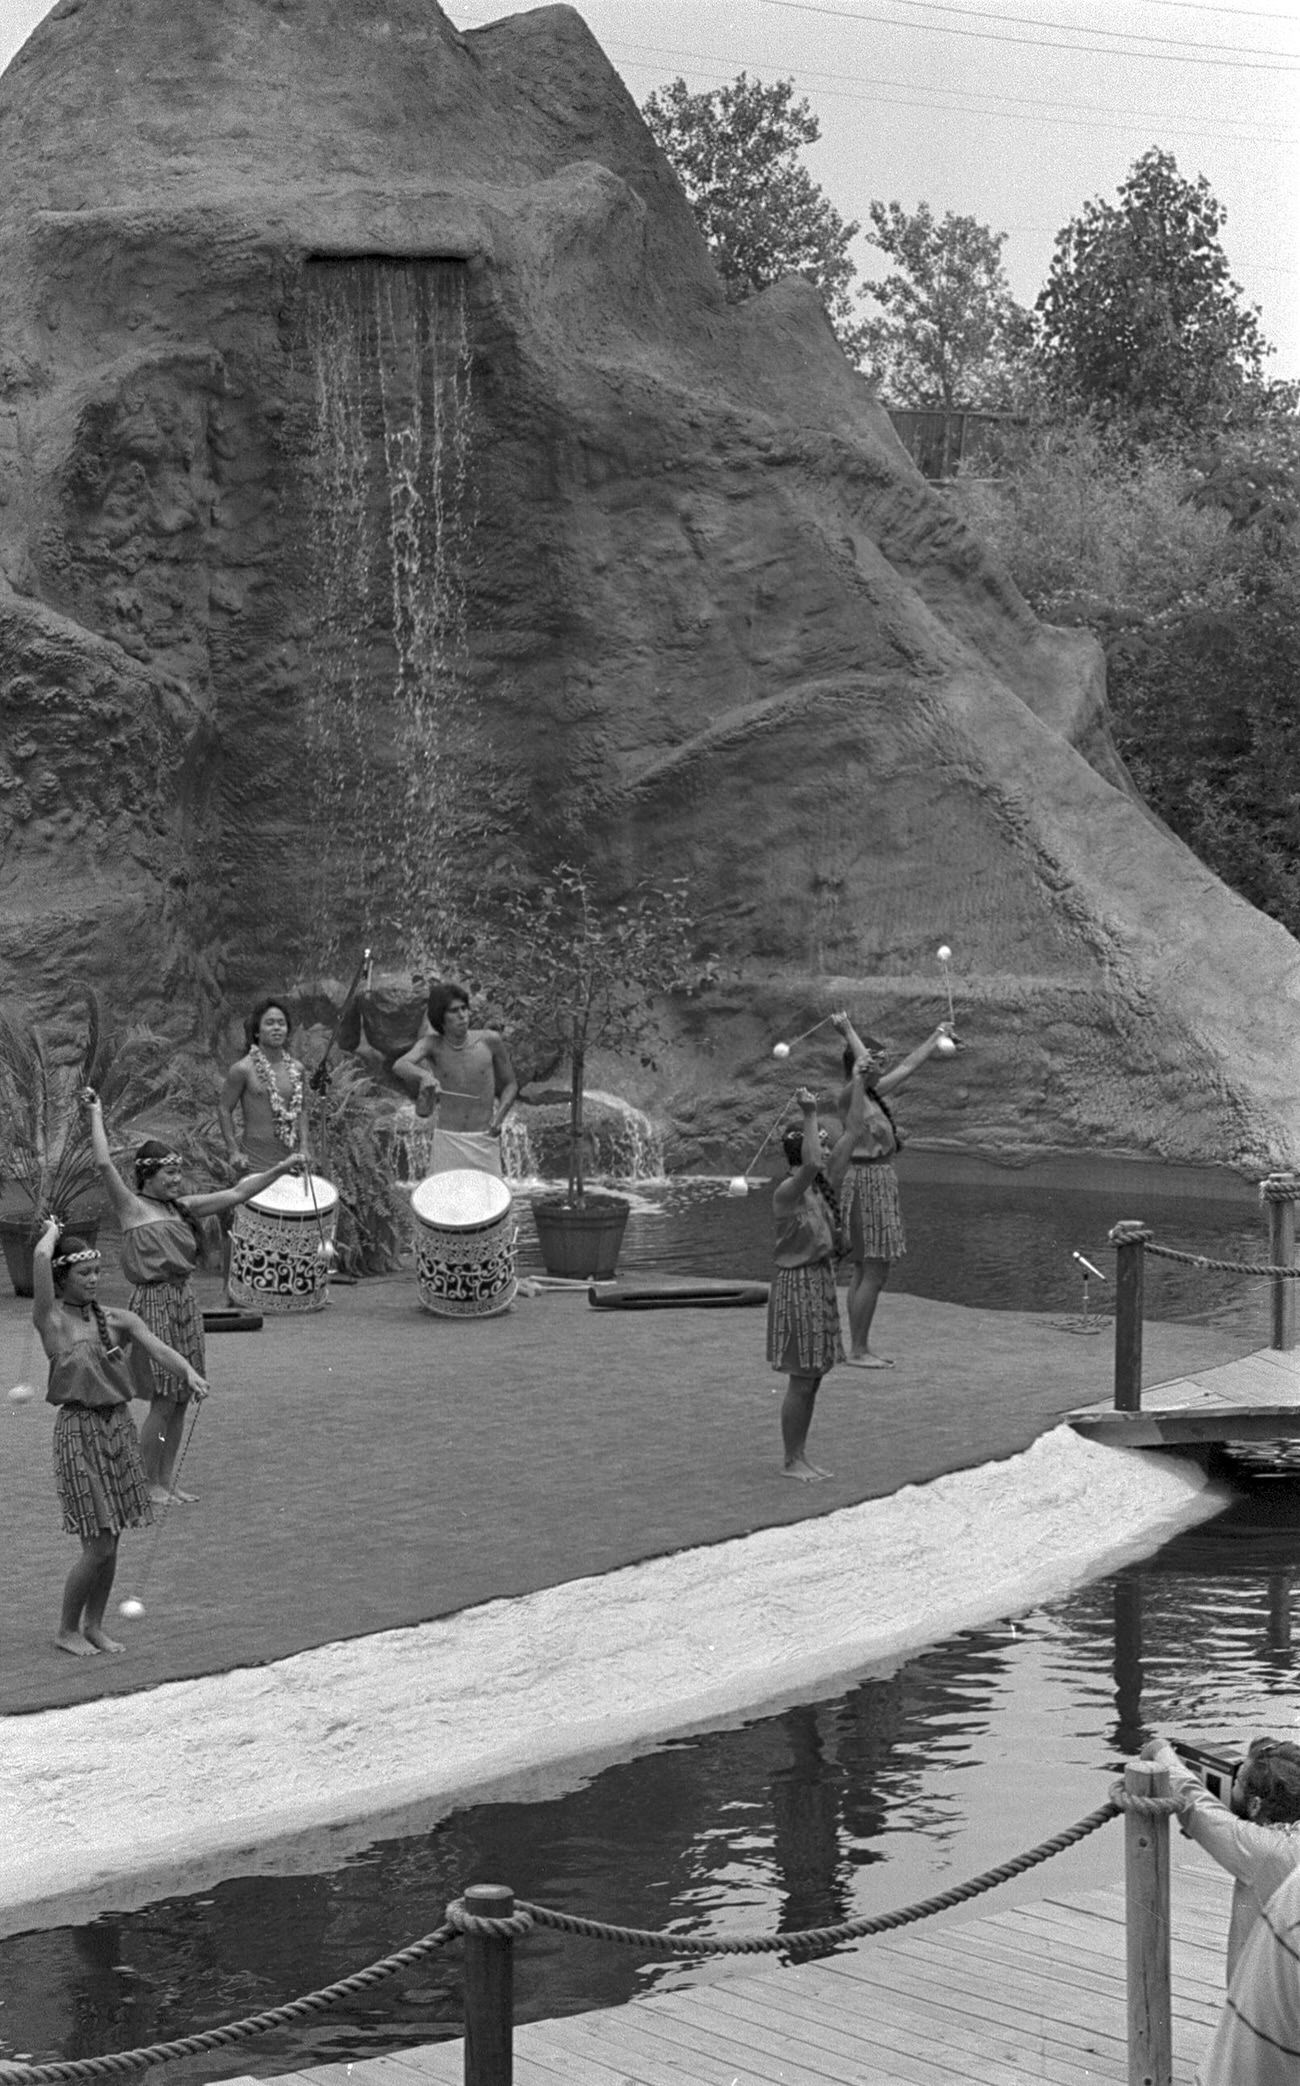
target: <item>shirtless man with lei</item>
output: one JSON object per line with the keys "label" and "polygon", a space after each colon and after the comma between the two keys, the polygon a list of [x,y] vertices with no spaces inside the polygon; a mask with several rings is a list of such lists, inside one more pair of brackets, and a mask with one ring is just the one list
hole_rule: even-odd
{"label": "shirtless man with lei", "polygon": [[416,1095],[416,1115],[435,1118],[434,1173],[466,1167],[502,1174],[499,1143],[501,1129],[519,1090],[504,1039],[496,1030],[471,1028],[469,994],[458,984],[435,984],[429,992],[427,1005],[428,1031],[391,1067],[395,1077]]}
{"label": "shirtless man with lei", "polygon": [[[283,1002],[269,997],[254,1008],[246,1024],[247,1051],[228,1072],[218,1102],[218,1116],[231,1168],[240,1176],[274,1166],[290,1151],[307,1154],[306,1074],[303,1065],[287,1053],[290,1018]],[[236,1127],[236,1109],[242,1122]]]}

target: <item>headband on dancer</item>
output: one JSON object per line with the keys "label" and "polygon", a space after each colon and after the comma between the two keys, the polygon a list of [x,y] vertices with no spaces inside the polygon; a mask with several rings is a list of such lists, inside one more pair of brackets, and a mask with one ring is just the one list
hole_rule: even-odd
{"label": "headband on dancer", "polygon": [[136,1157],[135,1166],[137,1178],[140,1182],[154,1176],[160,1170],[171,1163],[181,1163],[182,1155],[176,1152],[164,1152]]}
{"label": "headband on dancer", "polygon": [[102,1256],[96,1248],[86,1247],[74,1251],[55,1255],[52,1259],[51,1266],[56,1269],[71,1267],[80,1263],[99,1262]]}

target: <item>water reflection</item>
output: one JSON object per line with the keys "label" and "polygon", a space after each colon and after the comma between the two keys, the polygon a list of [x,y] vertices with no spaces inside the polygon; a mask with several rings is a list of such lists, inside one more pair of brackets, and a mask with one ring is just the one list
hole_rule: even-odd
{"label": "water reflection", "polygon": [[[1171,1191],[1158,1168],[1144,1186],[1079,1186],[1077,1173],[1063,1164],[1058,1181],[1021,1182],[999,1174],[980,1181],[944,1182],[918,1171],[923,1155],[904,1153],[900,1168],[909,1250],[891,1272],[892,1289],[954,1303],[996,1309],[1079,1313],[1083,1283],[1072,1253],[1080,1249],[1110,1276],[1114,1258],[1105,1242],[1110,1228],[1122,1215],[1143,1214],[1161,1242],[1191,1253],[1254,1264],[1266,1259],[1266,1229],[1249,1183],[1217,1196]],[[663,1184],[638,1185],[619,1263],[624,1279],[681,1273],[765,1281],[772,1271],[770,1185],[733,1200],[719,1180],[679,1177]],[[1269,1339],[1269,1291],[1261,1279],[1163,1262],[1147,1256],[1146,1313],[1152,1319],[1179,1319],[1223,1326],[1258,1324],[1261,1346]],[[541,1271],[531,1222],[521,1226],[521,1270]],[[1091,1284],[1091,1305],[1104,1313],[1112,1307],[1111,1284]]]}

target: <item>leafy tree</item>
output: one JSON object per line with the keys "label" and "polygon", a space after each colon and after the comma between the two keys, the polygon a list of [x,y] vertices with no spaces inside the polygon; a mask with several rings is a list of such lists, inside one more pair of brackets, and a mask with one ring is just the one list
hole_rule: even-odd
{"label": "leafy tree", "polygon": [[731,300],[738,302],[793,272],[804,275],[817,286],[836,334],[852,360],[860,359],[863,337],[850,288],[857,271],[847,252],[860,224],[843,220],[797,155],[820,138],[820,125],[807,100],[796,100],[791,79],[765,83],[742,72],[733,82],[711,91],[692,94],[681,77],[648,96],[641,111],[656,141],[674,167]]}
{"label": "leafy tree", "polygon": [[1153,147],[1135,162],[1113,205],[1097,199],[1058,234],[1046,284],[1037,301],[1044,364],[1067,404],[1127,419],[1139,435],[1193,429],[1257,412],[1267,399],[1261,368],[1269,349],[1254,309],[1243,306],[1241,287],[1232,281],[1218,235],[1227,217],[1202,175],[1192,182],[1180,176],[1173,156]]}
{"label": "leafy tree", "polygon": [[1014,301],[1000,261],[1006,233],[994,233],[971,217],[948,212],[939,222],[924,201],[910,214],[897,201],[871,204],[869,242],[896,264],[891,272],[867,290],[888,316],[868,322],[865,330],[867,358],[886,396],[893,405],[953,411],[961,407],[1009,405],[1024,388],[1027,355],[1033,336],[1033,316]]}

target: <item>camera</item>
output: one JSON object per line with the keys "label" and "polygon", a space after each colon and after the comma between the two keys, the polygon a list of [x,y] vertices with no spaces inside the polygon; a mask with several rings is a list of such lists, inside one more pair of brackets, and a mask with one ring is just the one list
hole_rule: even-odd
{"label": "camera", "polygon": [[1231,1805],[1232,1793],[1241,1762],[1186,1742],[1173,1741],[1173,1749],[1180,1759],[1203,1784],[1209,1793],[1227,1806]]}

